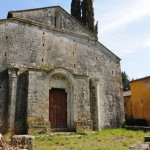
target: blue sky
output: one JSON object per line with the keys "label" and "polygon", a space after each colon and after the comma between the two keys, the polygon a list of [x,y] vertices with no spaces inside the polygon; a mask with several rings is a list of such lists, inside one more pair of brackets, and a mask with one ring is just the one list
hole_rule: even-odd
{"label": "blue sky", "polygon": [[[109,49],[122,59],[121,63],[121,67],[122,71],[126,71],[130,79],[135,78],[133,79],[144,77],[150,75],[150,35],[150,0],[94,0],[95,20],[99,22],[99,41],[103,44]],[[0,0],[0,19],[6,18],[8,11],[15,10],[27,9],[50,6],[59,5],[65,9],[70,13],[71,0]]]}

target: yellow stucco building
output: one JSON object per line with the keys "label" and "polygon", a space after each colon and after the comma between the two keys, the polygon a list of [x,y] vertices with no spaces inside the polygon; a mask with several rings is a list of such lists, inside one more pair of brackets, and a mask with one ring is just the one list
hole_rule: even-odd
{"label": "yellow stucco building", "polygon": [[136,119],[146,119],[150,125],[150,76],[148,77],[143,78],[133,81],[130,82],[131,92],[132,106],[133,114],[133,118]]}
{"label": "yellow stucco building", "polygon": [[133,117],[133,119],[145,119],[150,126],[150,76],[147,77],[135,80],[130,82],[131,94],[130,94],[131,96],[124,95],[125,111],[125,115],[126,113],[127,117]]}

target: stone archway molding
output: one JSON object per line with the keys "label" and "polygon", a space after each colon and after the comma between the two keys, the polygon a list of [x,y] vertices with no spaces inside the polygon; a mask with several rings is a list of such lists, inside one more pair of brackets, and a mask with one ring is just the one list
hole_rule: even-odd
{"label": "stone archway molding", "polygon": [[74,77],[72,73],[67,70],[63,68],[56,68],[54,69],[50,72],[49,77],[50,78],[55,74],[61,74],[68,78],[68,79],[70,82],[70,83],[74,85]]}
{"label": "stone archway molding", "polygon": [[[68,129],[70,130],[74,130],[74,81],[75,83],[74,79],[74,75],[67,70],[62,68],[57,68],[53,70],[48,74],[49,84],[49,89],[56,88],[64,88],[67,94],[67,119]],[[68,87],[64,87],[62,84],[64,83],[60,81],[59,85],[58,82],[55,86],[55,84],[51,84],[55,82],[55,80],[53,80],[53,76],[57,75],[58,74],[64,76],[68,80],[69,84],[69,89]]]}

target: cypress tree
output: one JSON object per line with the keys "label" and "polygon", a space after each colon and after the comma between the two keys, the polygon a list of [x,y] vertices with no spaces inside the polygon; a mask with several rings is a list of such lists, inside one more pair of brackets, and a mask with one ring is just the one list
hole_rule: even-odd
{"label": "cypress tree", "polygon": [[98,35],[98,22],[97,20],[95,27],[95,34]]}
{"label": "cypress tree", "polygon": [[94,13],[93,4],[93,0],[83,0],[82,3],[82,21],[83,25],[87,27],[87,28],[93,32],[95,32],[94,19]]}
{"label": "cypress tree", "polygon": [[77,20],[81,22],[81,1],[79,0],[72,0],[71,7],[71,15],[75,17]]}
{"label": "cypress tree", "polygon": [[125,71],[123,72],[122,73],[122,79],[123,87],[123,91],[127,91],[130,90],[130,86],[129,82],[130,82],[129,78]]}

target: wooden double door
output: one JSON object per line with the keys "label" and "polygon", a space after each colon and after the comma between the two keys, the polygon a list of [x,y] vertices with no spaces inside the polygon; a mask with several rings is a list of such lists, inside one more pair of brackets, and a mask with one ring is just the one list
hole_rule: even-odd
{"label": "wooden double door", "polygon": [[58,89],[54,88],[49,91],[49,119],[51,124],[51,128],[67,128],[67,94],[64,89]]}

